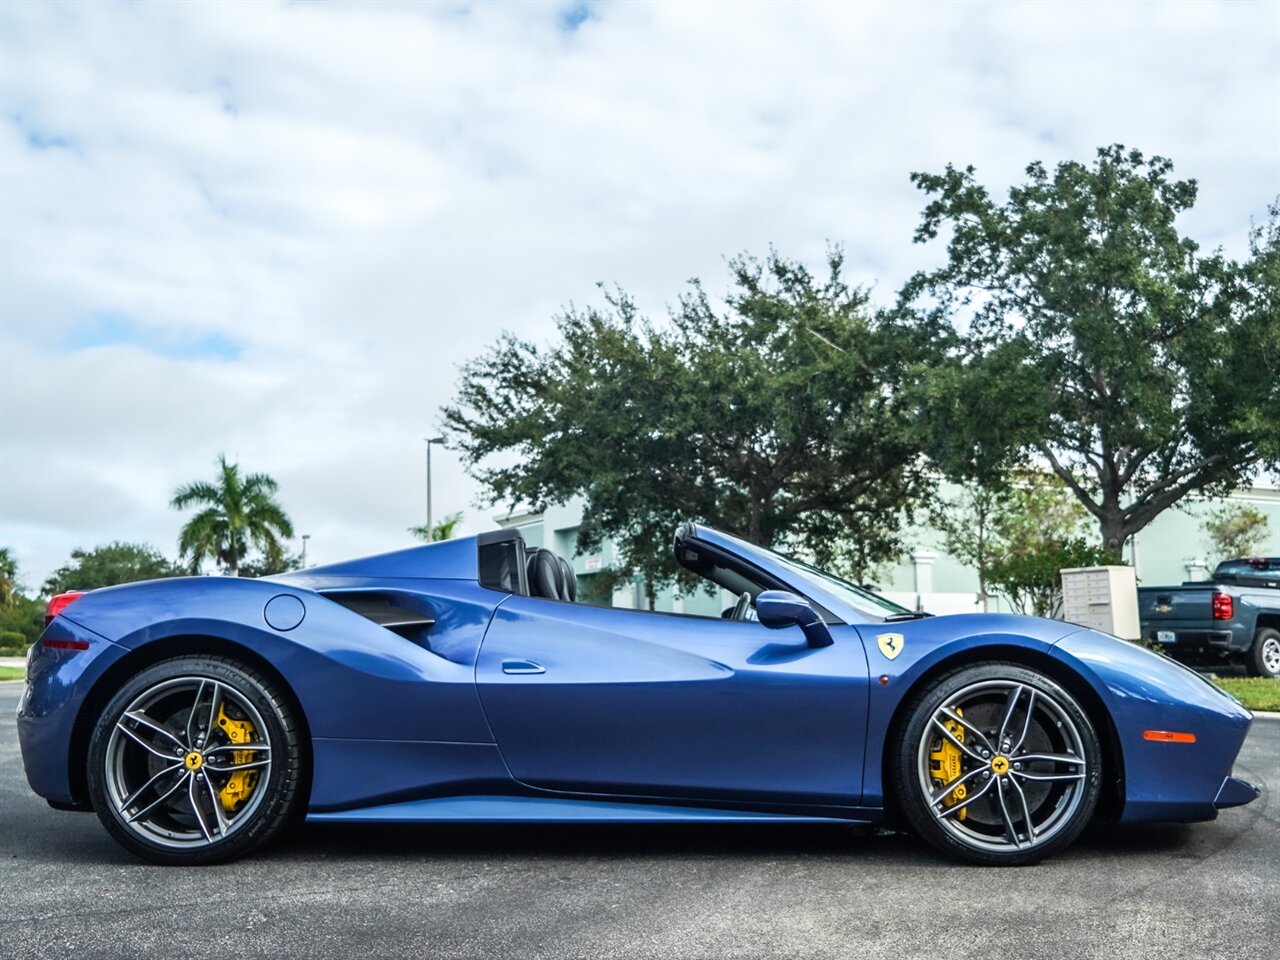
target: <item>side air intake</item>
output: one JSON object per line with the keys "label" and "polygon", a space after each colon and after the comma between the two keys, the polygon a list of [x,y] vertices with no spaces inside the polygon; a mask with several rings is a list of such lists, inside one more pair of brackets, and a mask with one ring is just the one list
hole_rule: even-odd
{"label": "side air intake", "polygon": [[436,620],[431,616],[398,603],[394,597],[374,592],[325,591],[322,595],[375,623],[387,629],[412,639],[421,631],[426,631],[435,625]]}

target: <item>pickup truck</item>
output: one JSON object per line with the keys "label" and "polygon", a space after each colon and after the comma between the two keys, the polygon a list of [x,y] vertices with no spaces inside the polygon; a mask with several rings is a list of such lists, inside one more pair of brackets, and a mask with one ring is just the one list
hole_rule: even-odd
{"label": "pickup truck", "polygon": [[1227,560],[1218,565],[1209,581],[1190,581],[1177,586],[1139,587],[1139,612],[1143,638],[1176,659],[1200,663],[1242,661],[1251,676],[1280,677],[1280,557]]}

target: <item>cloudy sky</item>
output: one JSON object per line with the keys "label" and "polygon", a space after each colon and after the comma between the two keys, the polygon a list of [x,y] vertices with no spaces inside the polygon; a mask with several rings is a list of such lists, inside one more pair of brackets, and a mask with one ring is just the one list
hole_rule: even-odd
{"label": "cloudy sky", "polygon": [[[424,444],[456,382],[457,367],[506,329],[543,339],[561,305],[596,301],[596,282],[618,283],[659,314],[693,275],[721,290],[725,255],[777,246],[783,254],[817,262],[827,241],[843,243],[855,274],[886,301],[908,273],[941,253],[909,242],[921,204],[907,174],[971,162],[987,184],[1002,191],[1030,160],[1090,159],[1096,146],[1117,141],[1174,158],[1178,174],[1201,182],[1200,202],[1183,226],[1204,244],[1241,254],[1249,224],[1280,191],[1280,3],[883,4],[501,3],[14,3],[0,4],[0,533],[34,586],[74,548],[116,539],[150,541],[172,555],[181,517],[166,506],[176,484],[210,474],[219,451],[280,480],[282,499],[318,562],[402,545],[424,512]],[[436,514],[463,508],[468,532],[490,527],[493,510],[475,506],[476,489],[447,450],[435,457]]]}

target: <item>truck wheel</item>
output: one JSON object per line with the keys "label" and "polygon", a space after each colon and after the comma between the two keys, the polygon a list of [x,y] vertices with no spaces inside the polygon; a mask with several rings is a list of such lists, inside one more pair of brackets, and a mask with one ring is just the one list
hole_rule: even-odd
{"label": "truck wheel", "polygon": [[1280,677],[1280,631],[1273,628],[1263,627],[1256,632],[1253,644],[1246,658],[1246,668],[1250,675],[1273,678]]}

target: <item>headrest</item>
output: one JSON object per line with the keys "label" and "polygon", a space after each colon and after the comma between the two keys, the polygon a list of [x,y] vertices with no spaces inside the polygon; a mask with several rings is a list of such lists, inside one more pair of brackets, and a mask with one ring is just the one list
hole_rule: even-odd
{"label": "headrest", "polygon": [[563,557],[557,557],[562,572],[563,580],[563,593],[562,598],[571,602],[576,601],[576,576],[569,562]]}
{"label": "headrest", "polygon": [[527,571],[530,595],[555,600],[565,599],[564,576],[558,559],[552,551],[544,548],[538,548],[529,554],[527,562]]}

